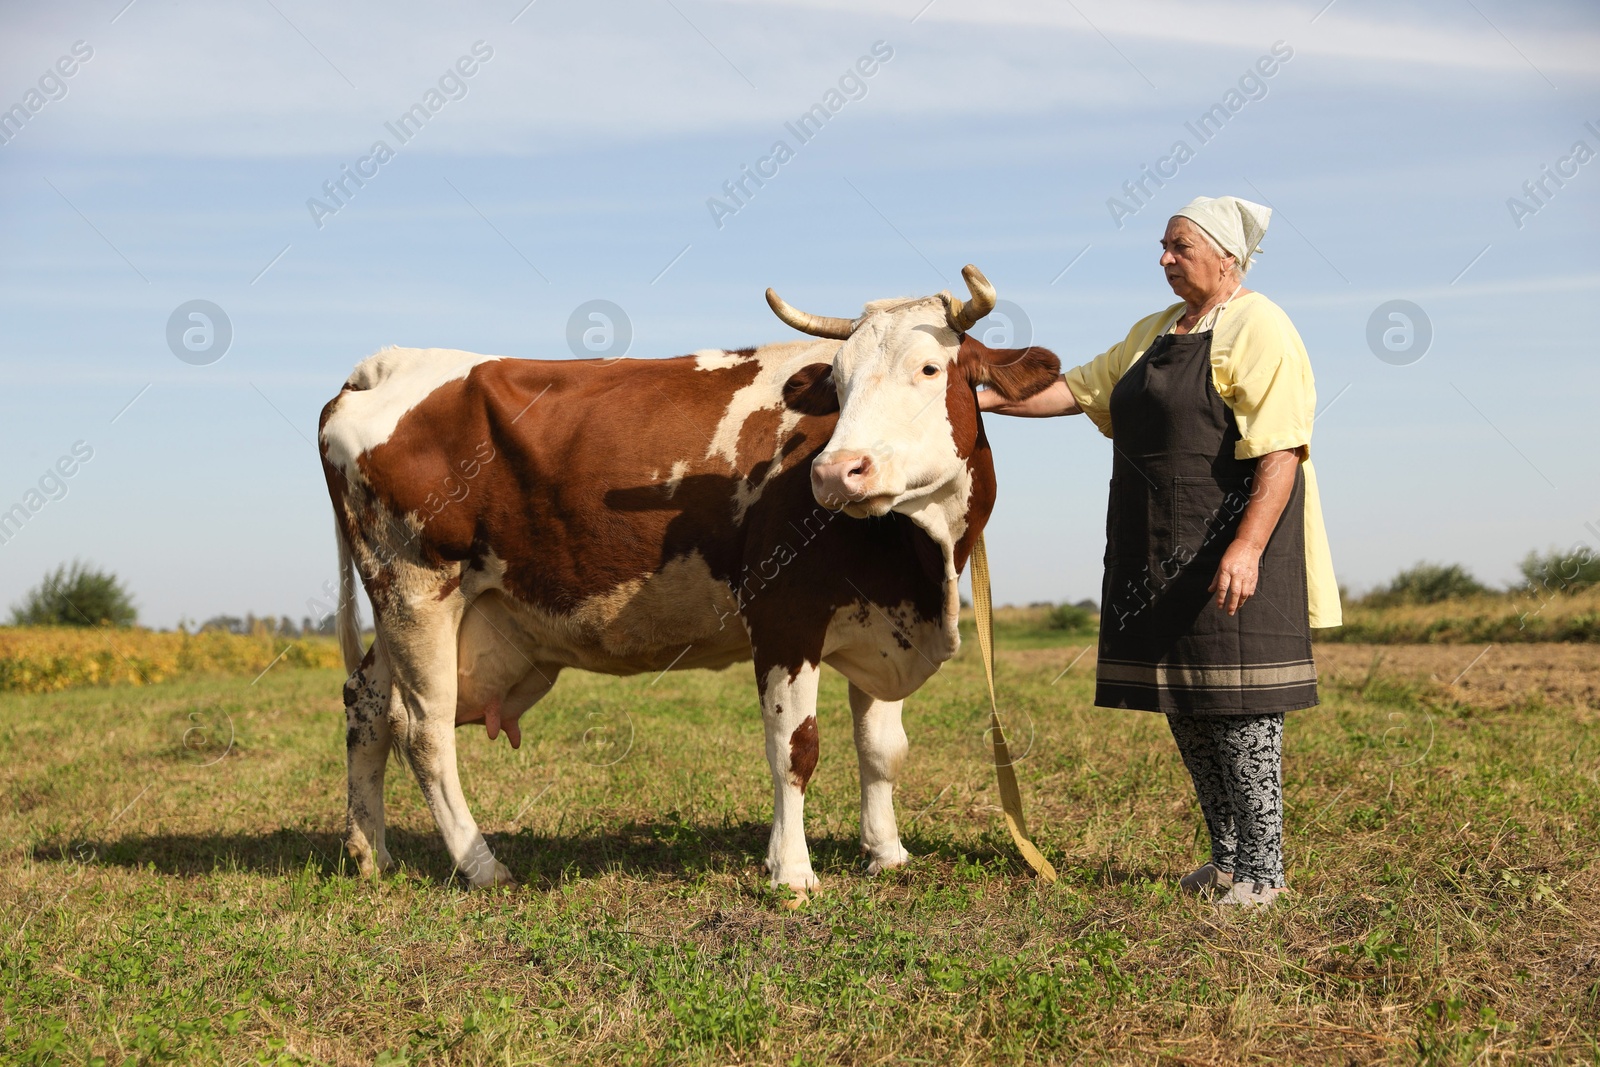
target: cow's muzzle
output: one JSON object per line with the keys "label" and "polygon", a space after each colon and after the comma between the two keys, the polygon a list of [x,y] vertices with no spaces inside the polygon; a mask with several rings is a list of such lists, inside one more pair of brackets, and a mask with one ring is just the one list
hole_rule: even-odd
{"label": "cow's muzzle", "polygon": [[885,514],[893,504],[894,494],[883,492],[880,487],[879,466],[869,453],[853,452],[819,456],[810,469],[813,494],[818,503],[831,510],[842,510],[856,516]]}

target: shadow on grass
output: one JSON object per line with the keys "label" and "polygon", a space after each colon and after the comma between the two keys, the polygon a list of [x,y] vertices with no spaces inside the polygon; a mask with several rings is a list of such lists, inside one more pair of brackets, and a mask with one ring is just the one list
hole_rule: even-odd
{"label": "shadow on grass", "polygon": [[[486,835],[492,850],[522,884],[545,889],[567,880],[616,873],[691,882],[709,874],[743,873],[762,867],[771,825],[749,821],[719,825],[696,825],[671,819],[633,822],[554,835],[523,831]],[[346,855],[341,833],[280,828],[252,833],[198,833],[136,834],[110,840],[55,839],[38,843],[33,851],[35,861],[92,864],[153,870],[168,875],[191,877],[222,871],[244,871],[276,876],[300,873],[309,867],[324,877],[355,874],[355,865]],[[387,849],[398,865],[423,878],[443,883],[455,877],[454,866],[437,832],[389,827],[386,836]],[[906,841],[914,856],[942,863],[980,865],[989,869],[1012,860],[986,840],[965,848],[947,840],[924,840],[913,836]],[[843,837],[814,837],[809,840],[814,867],[821,873],[863,868],[858,841]]]}
{"label": "shadow on grass", "polygon": [[[937,832],[904,832],[901,840],[914,859],[959,867],[981,867],[995,875],[1032,877],[1032,872],[1003,829],[994,828],[975,841],[963,842]],[[1164,866],[1150,865],[1127,866],[1103,857],[1090,861],[1080,856],[1047,851],[1061,884],[1088,889],[1138,885],[1171,880],[1176,876]],[[813,842],[813,857],[816,862],[820,851],[818,842]]]}

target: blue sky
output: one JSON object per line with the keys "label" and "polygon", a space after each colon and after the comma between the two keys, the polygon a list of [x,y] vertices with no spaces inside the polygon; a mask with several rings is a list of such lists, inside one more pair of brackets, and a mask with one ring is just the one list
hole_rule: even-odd
{"label": "blue sky", "polygon": [[[1240,194],[1278,210],[1251,283],[1288,310],[1310,349],[1322,404],[1314,444],[1338,574],[1359,590],[1420,559],[1464,562],[1486,580],[1507,581],[1529,548],[1600,541],[1600,462],[1595,445],[1598,160],[1561,164],[1579,140],[1600,153],[1600,17],[1591,5],[1466,2],[1155,3],[879,0],[795,3],[541,0],[452,5],[246,0],[231,5],[112,0],[0,11],[0,107],[44,101],[0,151],[0,510],[20,502],[78,441],[94,452],[0,549],[0,605],[10,604],[58,562],[81,556],[124,576],[150,626],[243,611],[301,616],[334,572],[332,525],[312,440],[317,413],[356,362],[383,344],[444,346],[533,358],[567,358],[566,320],[581,302],[607,298],[627,311],[637,357],[785,339],[760,295],[769,284],[809,311],[850,315],[866,300],[959,286],[960,265],[975,261],[1067,364],[1087,360],[1171,298],[1154,260],[1164,218],[1193,195]],[[1097,597],[1110,447],[1084,420],[989,420],[1002,489],[989,535],[999,601]],[[222,360],[192,366],[167,348],[168,316],[195,298],[223,307],[234,335]],[[1425,357],[1402,366],[1378,359],[1366,342],[1373,310],[1397,298],[1422,307],[1434,335]],[[385,130],[480,42],[492,52],[407,144]],[[893,52],[805,145],[786,129],[879,43]],[[1279,43],[1291,53],[1204,145],[1187,129]],[[395,154],[319,228],[306,204],[382,138]],[[795,153],[736,213],[715,220],[706,203],[783,138]],[[1107,202],[1184,139],[1195,154],[1130,217],[1115,220]],[[1533,203],[1522,190],[1546,166],[1577,170]],[[1513,219],[1511,196],[1539,210]]]}

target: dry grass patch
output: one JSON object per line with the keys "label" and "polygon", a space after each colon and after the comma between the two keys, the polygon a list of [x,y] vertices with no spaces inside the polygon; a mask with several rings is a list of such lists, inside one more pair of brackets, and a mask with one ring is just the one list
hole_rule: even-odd
{"label": "dry grass patch", "polygon": [[1343,628],[1318,633],[1318,641],[1365,643],[1451,643],[1600,642],[1600,585],[1572,593],[1546,590],[1517,591],[1448,599],[1428,604],[1403,604],[1380,607],[1346,604]]}

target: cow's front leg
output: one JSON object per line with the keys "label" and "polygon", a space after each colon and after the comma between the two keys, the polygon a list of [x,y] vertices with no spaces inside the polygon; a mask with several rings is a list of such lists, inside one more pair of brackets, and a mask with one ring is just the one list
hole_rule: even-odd
{"label": "cow's front leg", "polygon": [[810,861],[803,823],[805,789],[815,769],[820,752],[815,712],[819,672],[816,665],[803,663],[793,674],[785,667],[773,667],[767,673],[761,694],[767,753],[774,786],[774,821],[766,863],[773,887],[789,886],[801,898],[819,885]]}
{"label": "cow's front leg", "polygon": [[908,741],[901,722],[902,701],[877,701],[851,682],[849,689],[849,701],[852,712],[861,788],[861,830],[862,852],[867,858],[869,875],[905,864],[910,858],[899,839],[893,803],[893,791],[898,774],[908,751]]}
{"label": "cow's front leg", "polygon": [[374,877],[390,869],[392,861],[385,845],[384,781],[391,740],[390,703],[393,696],[393,681],[381,647],[375,643],[361,665],[343,686],[347,718],[348,803],[345,848],[363,876]]}

